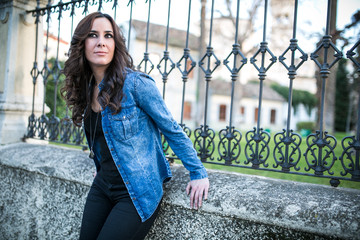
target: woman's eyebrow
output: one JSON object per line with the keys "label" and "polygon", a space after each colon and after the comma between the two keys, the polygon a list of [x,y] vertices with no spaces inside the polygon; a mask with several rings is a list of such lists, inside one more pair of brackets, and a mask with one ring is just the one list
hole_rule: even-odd
{"label": "woman's eyebrow", "polygon": [[[106,30],[103,32],[109,33],[113,33],[113,31],[111,30]],[[98,31],[96,30],[90,30],[90,32],[94,33],[98,33]]]}

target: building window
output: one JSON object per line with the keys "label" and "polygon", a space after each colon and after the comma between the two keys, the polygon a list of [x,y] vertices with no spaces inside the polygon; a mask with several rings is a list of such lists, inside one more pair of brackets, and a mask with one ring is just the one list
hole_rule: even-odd
{"label": "building window", "polygon": [[255,108],[254,117],[254,121],[257,122],[258,120],[258,108]]}
{"label": "building window", "polygon": [[226,119],[226,105],[222,104],[221,103],[219,110],[219,121],[225,121]]}
{"label": "building window", "polygon": [[275,109],[271,109],[270,119],[270,123],[273,124],[275,124],[276,120],[276,110]]}
{"label": "building window", "polygon": [[242,106],[240,108],[240,114],[243,115],[245,114],[245,108],[246,107]]}
{"label": "building window", "polygon": [[191,109],[192,107],[191,102],[185,101],[184,103],[184,107],[183,116],[184,120],[191,120]]}

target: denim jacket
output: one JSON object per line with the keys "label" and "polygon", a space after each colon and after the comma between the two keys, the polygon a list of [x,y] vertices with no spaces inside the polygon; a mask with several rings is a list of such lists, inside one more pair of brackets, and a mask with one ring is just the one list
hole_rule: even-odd
{"label": "denim jacket", "polygon": [[[101,111],[102,121],[102,126],[106,141],[116,166],[126,185],[130,196],[137,211],[142,221],[144,221],[151,217],[161,200],[163,193],[162,183],[171,179],[171,173],[168,161],[167,161],[163,152],[160,131],[165,137],[174,153],[179,157],[183,164],[190,173],[190,180],[206,178],[207,173],[201,162],[197,157],[197,153],[193,146],[191,141],[186,135],[183,130],[173,118],[170,112],[166,106],[154,81],[151,77],[145,74],[128,70],[124,84],[123,89],[124,96],[121,104],[122,109],[119,113],[114,115],[111,109],[107,107]],[[95,155],[94,161],[98,171],[100,169],[99,158]],[[92,143],[90,137],[86,136],[90,147]],[[101,91],[102,84],[98,85]]]}

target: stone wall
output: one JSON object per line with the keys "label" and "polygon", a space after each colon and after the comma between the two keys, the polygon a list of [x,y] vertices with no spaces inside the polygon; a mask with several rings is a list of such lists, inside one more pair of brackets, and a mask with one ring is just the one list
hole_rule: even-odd
{"label": "stone wall", "polygon": [[[208,199],[200,211],[190,210],[188,197],[185,192],[186,183],[189,179],[188,174],[182,166],[174,165],[172,169],[174,177],[169,183],[165,184],[165,194],[160,213],[147,238],[164,240],[169,239],[360,239],[360,191],[356,190],[278,180],[232,173],[208,170],[211,187]],[[0,239],[77,239],[79,230],[83,206],[93,177],[94,167],[85,152],[46,145],[23,143],[8,145],[0,146]]]}

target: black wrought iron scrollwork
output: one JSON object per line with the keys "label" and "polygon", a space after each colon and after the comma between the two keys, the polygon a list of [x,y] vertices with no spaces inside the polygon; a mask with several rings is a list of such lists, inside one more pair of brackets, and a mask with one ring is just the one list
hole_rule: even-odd
{"label": "black wrought iron scrollwork", "polygon": [[[214,72],[217,67],[221,64],[220,60],[218,59],[213,50],[213,47],[209,46],[208,46],[205,54],[201,59],[199,62],[199,65],[202,70],[205,74],[205,78],[211,78],[212,73]],[[216,59],[215,60],[214,64],[211,63],[212,58]],[[206,65],[206,68],[203,66]]]}
{"label": "black wrought iron scrollwork", "polygon": [[[34,106],[35,92],[35,88],[38,76],[39,76],[40,72],[37,65],[37,60],[35,59],[32,70],[31,69],[31,74],[33,82],[33,97],[32,108],[32,112],[28,120],[27,136],[31,138],[35,136],[37,128],[36,129],[37,124],[37,120],[35,115],[34,112]],[[37,54],[35,54],[35,58],[37,58]],[[37,47],[36,50],[37,52]],[[36,38],[37,40],[37,37]]]}
{"label": "black wrought iron scrollwork", "polygon": [[269,156],[270,152],[269,144],[270,138],[270,134],[261,128],[259,130],[254,127],[253,130],[247,132],[245,136],[246,138],[245,153],[246,159],[245,164],[249,164],[251,161],[253,169],[254,168],[259,168],[260,164],[263,164],[264,167],[268,167],[268,164],[266,162]]}
{"label": "black wrought iron scrollwork", "polygon": [[215,147],[215,141],[214,143],[215,134],[214,130],[209,128],[207,125],[201,125],[199,129],[198,127],[194,132],[195,139],[194,142],[194,146],[198,153],[198,155],[203,162],[207,161],[207,159],[213,160],[212,154],[214,153]]}
{"label": "black wrought iron scrollwork", "polygon": [[[266,73],[270,68],[277,60],[276,56],[272,53],[268,47],[268,43],[264,41],[260,43],[260,47],[254,55],[250,59],[251,65],[252,63],[259,73],[258,75],[260,80],[265,80],[266,74]],[[262,62],[261,66],[258,66],[256,63],[257,59],[255,58],[260,54],[262,55],[262,59],[265,59],[265,55],[268,54],[271,56],[269,66],[268,64],[265,68],[263,61],[260,62]]]}
{"label": "black wrought iron scrollwork", "polygon": [[[41,74],[43,78],[43,82],[44,88],[43,97],[45,100],[46,96],[46,88],[48,80],[48,78],[52,73],[51,69],[49,67],[47,53],[48,55],[48,46],[49,32],[51,13],[50,9],[51,5],[51,0],[48,0],[47,9],[46,14],[47,12],[47,17],[46,21],[47,25],[46,38],[45,53],[45,57],[43,69],[42,68]],[[38,127],[39,133],[38,135],[41,140],[45,139],[47,134],[47,125],[49,120],[47,116],[45,114],[45,101],[43,101],[42,111],[42,115],[39,117],[38,122]]]}
{"label": "black wrought iron scrollwork", "polygon": [[[270,134],[264,130],[260,127],[261,119],[262,98],[263,88],[263,82],[266,77],[266,73],[270,68],[277,60],[277,59],[270,50],[266,41],[266,26],[268,6],[268,2],[269,1],[265,0],[264,7],[264,18],[263,39],[261,43],[259,48],[250,60],[250,61],[259,73],[258,75],[260,80],[259,95],[257,118],[257,127],[255,127],[251,130],[246,133],[246,139],[245,154],[247,159],[244,164],[252,163],[252,168],[259,168],[260,164],[263,164],[264,167],[267,167],[266,161],[270,153],[268,144],[270,140]],[[268,53],[271,56],[269,65],[265,66],[265,58]],[[261,53],[261,67],[256,64],[257,59],[255,58]]]}
{"label": "black wrought iron scrollwork", "polygon": [[[35,46],[35,56],[34,60],[33,67],[30,73],[32,78],[33,87],[32,102],[32,109],[31,114],[28,119],[27,136],[27,137],[32,138],[35,136],[36,132],[37,119],[34,113],[35,92],[35,88],[38,76],[39,76],[40,72],[38,68],[37,60],[38,42],[38,33],[39,29],[40,15],[39,11],[36,11],[35,14],[36,19],[35,20],[36,27]],[[39,10],[40,8],[40,2],[41,1],[37,0],[37,5],[36,9]]]}
{"label": "black wrought iron scrollwork", "polygon": [[326,170],[330,175],[334,175],[330,168],[334,165],[336,158],[334,151],[337,141],[335,137],[327,134],[327,132],[323,132],[323,137],[321,131],[316,131],[316,133],[311,134],[307,137],[306,142],[308,147],[304,154],[304,156],[308,166],[305,167],[305,171],[309,171],[310,169],[314,170],[315,175],[322,175]]}
{"label": "black wrought iron scrollwork", "polygon": [[192,132],[191,129],[184,124],[180,124],[182,123],[179,124],[187,136],[190,138]]}
{"label": "black wrought iron scrollwork", "polygon": [[[204,124],[202,125],[194,131],[195,136],[195,140],[194,145],[202,161],[206,161],[208,159],[213,160],[212,155],[215,149],[215,144],[214,142],[215,134],[214,130],[210,129],[207,123],[208,100],[209,96],[209,84],[212,78],[212,74],[215,70],[220,64],[220,62],[214,53],[213,48],[211,45],[212,37],[213,14],[214,10],[214,0],[212,0],[211,15],[210,24],[209,39],[209,43],[207,47],[207,50],[205,54],[198,63],[201,69],[205,74],[206,85],[205,94],[205,105]],[[211,62],[212,58],[216,59],[214,63]]]}
{"label": "black wrought iron scrollwork", "polygon": [[85,135],[83,129],[74,125],[72,127],[72,140],[76,145],[80,145],[84,144]]}
{"label": "black wrought iron scrollwork", "polygon": [[[336,158],[333,150],[336,146],[337,142],[335,137],[328,135],[326,131],[323,130],[324,120],[325,92],[326,81],[330,73],[330,69],[342,58],[342,54],[337,48],[331,41],[331,36],[329,35],[330,21],[330,10],[331,4],[328,0],[326,30],[321,42],[317,48],[310,56],[320,70],[320,76],[322,81],[320,107],[319,130],[314,134],[310,134],[307,138],[307,143],[308,147],[304,155],[306,160],[308,164],[308,168],[305,168],[306,172],[312,169],[315,171],[315,175],[323,175],[323,171],[328,171],[330,175],[334,174],[329,170],[334,163],[337,158]],[[324,55],[322,64],[318,59],[320,51],[323,51]],[[329,54],[330,49],[334,51],[334,59],[329,58],[330,52]],[[312,161],[309,163],[309,153],[312,157]]]}
{"label": "black wrought iron scrollwork", "polygon": [[[294,19],[293,36],[288,47],[279,58],[279,60],[288,72],[289,80],[288,110],[287,121],[287,127],[283,131],[278,133],[274,135],[275,146],[273,154],[275,162],[274,167],[281,166],[283,172],[289,172],[292,167],[297,171],[301,170],[297,165],[301,157],[301,153],[300,146],[302,139],[300,135],[295,133],[290,128],[292,108],[293,85],[293,81],[297,75],[297,71],[302,64],[308,59],[308,55],[298,46],[296,36],[297,20],[298,0],[295,0],[294,15]],[[299,63],[295,64],[295,57],[297,50],[301,54]],[[290,59],[290,63],[289,65],[285,62],[287,53],[291,54]]]}
{"label": "black wrought iron scrollwork", "polygon": [[359,162],[360,156],[360,139],[355,137],[356,136],[347,136],[349,137],[345,137],[342,141],[342,145],[343,151],[339,159],[341,162],[344,171],[341,172],[341,175],[344,176],[348,174],[351,174],[351,179],[359,181],[360,179],[360,160]]}
{"label": "black wrought iron scrollwork", "polygon": [[290,130],[290,133],[283,128],[283,132],[278,132],[280,133],[275,134],[274,139],[275,145],[273,155],[275,163],[272,167],[276,168],[281,165],[283,172],[289,172],[292,167],[298,172],[301,168],[297,166],[301,158],[301,154],[300,145],[302,140],[300,135]]}
{"label": "black wrought iron scrollwork", "polygon": [[29,138],[33,138],[34,137],[36,133],[36,129],[37,121],[36,117],[34,113],[33,113],[29,116],[28,120],[27,135],[25,135]]}
{"label": "black wrought iron scrollwork", "polygon": [[219,133],[219,138],[220,138],[218,146],[219,157],[218,160],[223,160],[225,161],[225,165],[231,165],[234,160],[236,163],[240,163],[239,157],[241,152],[241,148],[240,143],[242,136],[241,132],[237,130],[233,127],[230,129],[227,125],[226,129],[222,129]]}
{"label": "black wrought iron scrollwork", "polygon": [[60,130],[59,128],[60,140],[61,142],[66,143],[71,141],[72,131],[72,124],[73,126],[71,119],[67,116],[63,118],[62,118],[60,122]]}
{"label": "black wrought iron scrollwork", "polygon": [[[341,175],[344,176],[351,173],[351,179],[356,181],[360,181],[360,97],[358,100],[358,106],[357,127],[356,136],[348,136],[342,139],[342,145],[343,151],[339,159],[343,167],[344,171],[341,172]],[[357,72],[360,72],[360,62],[354,56],[357,54],[353,51],[360,45],[360,40],[358,40],[352,48],[348,51],[347,51],[346,55],[357,67]]]}
{"label": "black wrought iron scrollwork", "polygon": [[162,76],[163,81],[165,84],[167,80],[169,75],[174,68],[175,68],[175,64],[172,60],[169,55],[169,51],[165,50],[162,58],[157,66],[157,68]]}
{"label": "black wrought iron scrollwork", "polygon": [[[235,84],[238,79],[238,75],[241,68],[247,63],[247,59],[240,50],[240,46],[238,43],[238,31],[239,19],[240,1],[238,0],[237,5],[236,24],[234,44],[232,46],[232,50],[223,63],[230,72],[231,74],[232,85],[231,90],[230,111],[229,124],[226,128],[221,130],[219,133],[219,138],[220,140],[218,146],[219,157],[218,160],[224,160],[226,165],[231,165],[233,161],[240,163],[238,159],[240,155],[241,151],[241,147],[240,142],[242,135],[233,125],[233,112],[234,98]],[[230,63],[232,60],[232,64]]]}
{"label": "black wrought iron scrollwork", "polygon": [[360,39],[359,39],[350,50],[348,50],[346,54],[347,58],[349,58],[357,67],[357,72],[360,72],[360,62],[358,60],[359,58],[356,59],[354,56],[357,54],[353,51],[360,45]]}
{"label": "black wrought iron scrollwork", "polygon": [[[322,40],[320,44],[317,48],[310,56],[311,58],[316,64],[320,69],[320,73],[322,77],[327,77],[329,73],[329,69],[335,65],[342,57],[343,55],[341,51],[331,42],[331,36],[329,35],[325,35]],[[335,52],[334,55],[334,60],[330,63],[327,62],[328,59],[326,58],[323,63],[320,63],[319,58],[318,60],[319,55],[319,51],[323,50],[327,52],[331,49]]]}
{"label": "black wrought iron scrollwork", "polygon": [[54,141],[56,141],[57,140],[59,135],[59,131],[60,119],[54,115],[53,115],[49,118],[48,125],[48,131],[47,129],[49,136],[49,140]]}
{"label": "black wrought iron scrollwork", "polygon": [[[233,124],[233,118],[236,114],[236,90],[241,70],[248,61],[241,52],[237,36],[238,32],[239,0],[236,18],[235,41],[226,47],[232,47],[231,51],[220,60],[215,54],[212,43],[214,4],[215,0],[211,1],[211,16],[209,22],[209,42],[206,48],[201,45],[199,61],[195,61],[190,53],[191,45],[189,45],[191,4],[190,0],[188,10],[186,40],[182,55],[178,61],[172,61],[172,51],[168,49],[169,26],[170,10],[170,0],[167,19],[166,44],[161,60],[155,64],[151,63],[148,47],[151,27],[150,19],[151,7],[151,0],[147,0],[142,3],[148,10],[146,36],[146,47],[143,57],[137,67],[146,73],[150,74],[156,65],[162,77],[163,84],[163,98],[165,98],[165,85],[169,80],[174,68],[178,69],[182,77],[182,90],[181,119],[179,124],[187,136],[194,138],[194,146],[201,161],[216,164],[234,166],[242,168],[252,168],[276,172],[286,172],[292,174],[311,176],[317,176],[330,179],[331,186],[338,186],[341,180],[350,180],[360,182],[360,121],[357,127],[358,131],[355,135],[343,138],[341,143],[343,150],[341,155],[335,156],[336,139],[323,130],[325,100],[324,102],[325,87],[321,89],[319,129],[316,133],[310,134],[306,139],[307,149],[301,151],[302,138],[290,128],[292,114],[293,80],[296,80],[297,72],[308,58],[307,54],[299,47],[300,43],[296,38],[296,24],[298,0],[295,0],[293,34],[290,43],[278,58],[280,62],[287,71],[289,79],[289,89],[286,127],[271,137],[269,133],[262,128],[262,118],[267,109],[262,109],[263,93],[267,72],[278,60],[270,50],[266,41],[268,0],[265,0],[264,14],[263,37],[258,49],[250,59],[250,63],[255,67],[260,82],[259,89],[256,126],[245,134],[245,144],[241,148],[242,133],[236,129],[237,125]],[[35,96],[35,90],[40,83],[39,78],[41,74],[44,87],[44,100],[46,93],[46,86],[50,79],[54,78],[55,94],[56,98],[58,84],[62,80],[60,61],[61,57],[56,56],[55,64],[49,65],[47,50],[48,42],[45,46],[44,60],[36,59],[40,38],[35,43],[35,58],[30,72],[33,89],[32,111],[29,117],[26,137],[41,139],[85,146],[85,138],[83,129],[72,124],[69,116],[70,110],[66,108],[66,116],[60,120],[56,114],[56,99],[54,108],[49,106],[54,112],[50,118],[46,118],[47,105],[43,103],[41,116],[35,116],[40,109],[34,109]],[[105,9],[106,4],[111,3],[106,7],[112,7],[115,20],[119,0],[60,0],[52,5],[50,0],[45,7],[40,7],[41,0],[37,0],[37,8],[26,12],[34,17],[36,28],[40,27],[40,22],[42,15],[44,20],[46,14],[48,27],[50,19],[58,19],[58,39],[60,39],[60,19],[69,15],[72,19],[71,34],[73,31],[74,14],[78,11],[84,15],[93,10]],[[214,75],[221,63],[229,70],[231,79],[230,100],[231,98],[228,122],[219,132],[213,130],[207,119],[210,115],[211,97],[211,86]],[[184,110],[189,110],[185,97],[186,87],[196,69],[196,63],[199,67],[199,77],[204,73],[205,87],[197,90],[205,92],[205,98],[200,98],[196,95],[197,102],[204,100],[205,104],[201,109],[192,108],[204,112],[202,125],[193,131],[186,125],[188,113],[184,114]],[[326,31],[320,44],[312,54],[311,58],[319,69],[321,80],[324,87],[328,77],[330,71],[342,57],[342,54],[331,41],[329,33],[330,5],[328,4],[327,22]],[[354,63],[355,71],[360,72],[360,63],[356,51],[359,46],[360,39],[355,44],[345,55]],[[161,140],[165,156],[171,161],[177,158],[171,151],[168,143],[162,134]],[[130,13],[127,49],[131,44],[132,12],[134,0],[127,0]],[[308,173],[299,172],[302,159]],[[338,165],[343,167],[339,172],[335,172],[337,156],[339,159]],[[275,162],[267,163],[271,153]],[[274,148],[270,149],[269,142],[274,140]],[[37,32],[35,36],[42,36],[41,32]],[[358,109],[358,119],[360,119],[360,109]],[[215,158],[215,150],[219,154]],[[48,31],[46,37],[50,37]]]}

